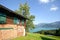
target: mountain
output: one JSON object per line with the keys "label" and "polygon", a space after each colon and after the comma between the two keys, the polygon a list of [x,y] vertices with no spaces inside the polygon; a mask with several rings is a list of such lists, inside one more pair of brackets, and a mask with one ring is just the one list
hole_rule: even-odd
{"label": "mountain", "polygon": [[60,21],[56,21],[58,22],[48,23],[42,23],[41,25],[41,23],[35,26],[37,27],[48,28],[60,28]]}
{"label": "mountain", "polygon": [[60,28],[60,21],[55,21],[57,22],[47,23],[41,23],[37,25],[34,26],[36,27],[32,30],[29,31],[34,32],[42,30],[52,30]]}

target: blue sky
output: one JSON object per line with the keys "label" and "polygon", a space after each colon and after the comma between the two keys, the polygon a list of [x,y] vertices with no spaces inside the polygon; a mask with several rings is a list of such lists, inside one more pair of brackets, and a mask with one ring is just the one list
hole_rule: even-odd
{"label": "blue sky", "polygon": [[[35,15],[35,19],[34,24],[43,23],[48,23],[58,21],[60,21],[60,0],[27,0],[28,2],[29,7],[30,5],[30,13],[33,15]],[[0,4],[1,4],[14,11],[15,10],[19,8],[20,3],[25,3],[27,1],[25,0],[0,0]]]}

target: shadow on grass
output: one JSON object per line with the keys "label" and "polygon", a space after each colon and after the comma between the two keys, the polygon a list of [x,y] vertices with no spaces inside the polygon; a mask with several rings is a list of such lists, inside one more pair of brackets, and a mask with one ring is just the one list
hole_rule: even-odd
{"label": "shadow on grass", "polygon": [[41,40],[56,40],[54,39],[44,37],[40,37],[43,39]]}

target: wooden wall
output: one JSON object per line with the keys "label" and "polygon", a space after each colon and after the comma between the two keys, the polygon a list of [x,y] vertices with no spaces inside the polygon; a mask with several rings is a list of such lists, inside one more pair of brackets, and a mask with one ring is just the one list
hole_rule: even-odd
{"label": "wooden wall", "polygon": [[14,24],[13,21],[13,17],[8,17],[7,15],[6,19],[7,17],[6,22],[6,24],[0,24],[0,28],[14,28],[12,29],[5,29],[7,30],[1,29],[0,32],[0,40],[6,40],[14,38],[21,36],[25,36],[25,33],[26,21],[24,21],[24,25],[22,25],[21,20],[19,24]]}
{"label": "wooden wall", "polygon": [[13,17],[8,17],[7,15],[6,19],[6,23],[9,24],[13,24]]}

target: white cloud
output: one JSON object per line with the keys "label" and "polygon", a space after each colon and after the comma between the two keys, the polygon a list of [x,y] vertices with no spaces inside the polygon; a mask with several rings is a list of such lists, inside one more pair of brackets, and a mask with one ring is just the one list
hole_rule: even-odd
{"label": "white cloud", "polygon": [[58,10],[58,7],[57,6],[53,6],[49,9],[52,11],[54,11]]}
{"label": "white cloud", "polygon": [[39,0],[40,3],[46,3],[53,2],[55,0]]}

